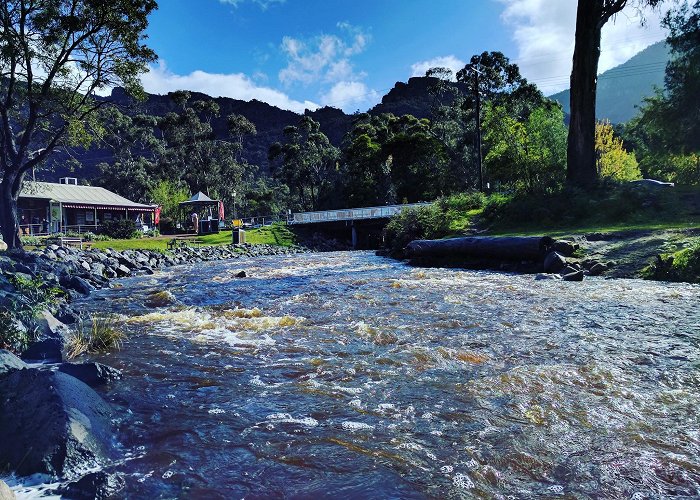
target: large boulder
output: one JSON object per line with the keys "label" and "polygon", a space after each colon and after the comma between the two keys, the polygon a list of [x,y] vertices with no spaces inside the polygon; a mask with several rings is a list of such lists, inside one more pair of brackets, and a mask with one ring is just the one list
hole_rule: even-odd
{"label": "large boulder", "polygon": [[30,368],[9,373],[0,379],[0,469],[8,469],[21,476],[42,473],[57,477],[70,478],[85,470],[106,465],[115,455],[112,443],[111,409],[92,389],[79,380],[64,373]]}
{"label": "large boulder", "polygon": [[543,265],[543,269],[545,273],[558,273],[567,265],[566,259],[564,256],[555,251],[551,251],[545,257]]}
{"label": "large boulder", "polygon": [[0,480],[0,500],[13,500],[16,498],[14,494],[7,484],[4,481]]}
{"label": "large boulder", "polygon": [[58,362],[62,361],[62,351],[65,344],[64,335],[66,331],[66,326],[47,311],[42,311],[38,320],[39,333],[37,342],[33,342],[21,355],[22,359],[27,360],[50,362]]}
{"label": "large boulder", "polygon": [[88,385],[93,387],[106,384],[121,378],[122,374],[120,370],[111,367],[100,363],[90,362],[92,363],[63,363],[58,366],[58,370],[62,372],[77,378]]}
{"label": "large boulder", "polygon": [[2,240],[0,240],[0,251],[6,251],[8,248],[7,244]]}
{"label": "large boulder", "polygon": [[5,350],[0,350],[0,377],[12,371],[19,370],[27,368],[27,365],[19,358],[9,351]]}
{"label": "large boulder", "polygon": [[60,488],[57,492],[63,496],[75,500],[89,500],[98,499],[117,498],[117,494],[125,487],[125,481],[121,475],[113,474],[109,474],[103,471],[89,473],[80,479]]}

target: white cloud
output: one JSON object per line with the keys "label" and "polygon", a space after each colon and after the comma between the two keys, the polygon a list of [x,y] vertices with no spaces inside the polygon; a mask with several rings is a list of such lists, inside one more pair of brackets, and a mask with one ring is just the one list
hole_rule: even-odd
{"label": "white cloud", "polygon": [[292,99],[284,93],[272,88],[257,85],[252,79],[243,73],[227,74],[209,73],[197,70],[187,75],[178,75],[168,70],[166,63],[161,60],[157,66],[152,66],[149,72],[140,77],[145,89],[148,93],[161,94],[183,89],[200,92],[215,97],[221,96],[248,101],[254,99],[285,109],[299,113],[303,113],[305,109],[315,109],[319,107],[316,103],[309,101],[300,102]]}
{"label": "white cloud", "polygon": [[280,71],[278,75],[279,79],[283,84],[288,85],[299,83],[307,86],[320,80],[330,84],[348,80],[355,81],[360,80],[366,76],[363,72],[356,73],[350,58],[363,52],[369,42],[370,38],[362,29],[343,22],[337,24],[340,34],[323,34],[309,40],[305,40],[288,36],[283,37],[281,48],[287,58],[287,66]]}
{"label": "white cloud", "polygon": [[263,10],[267,10],[268,7],[275,4],[283,4],[287,0],[218,0],[222,3],[231,5],[237,8],[241,4],[247,1],[251,1],[256,4],[260,6]]}
{"label": "white cloud", "polygon": [[321,100],[322,104],[342,109],[351,112],[358,108],[359,105],[365,105],[379,101],[379,95],[376,91],[368,89],[365,83],[354,81],[342,81],[336,83],[328,92],[322,95]]}
{"label": "white cloud", "polygon": [[459,70],[463,69],[466,63],[462,61],[453,55],[438,57],[428,60],[414,63],[411,67],[411,77],[421,76],[425,76],[426,71],[432,68],[443,67],[450,69],[453,73],[453,78]]}
{"label": "white cloud", "polygon": [[[568,87],[573,53],[577,2],[569,1],[526,0],[495,0],[505,5],[501,18],[505,24],[513,28],[512,36],[518,48],[517,57],[506,53],[521,67],[521,72],[527,79],[536,83],[545,94],[550,94]],[[607,23],[603,28],[599,66],[599,73],[620,64],[649,45],[665,38],[666,34],[659,24],[662,16],[660,12],[646,8],[641,13],[646,19],[645,26],[641,25],[640,12],[633,7],[628,7]]]}

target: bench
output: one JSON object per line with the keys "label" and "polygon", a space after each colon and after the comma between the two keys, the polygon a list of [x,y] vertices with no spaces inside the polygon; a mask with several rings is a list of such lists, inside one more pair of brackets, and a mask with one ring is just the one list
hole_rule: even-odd
{"label": "bench", "polygon": [[77,246],[81,249],[83,249],[83,245],[91,245],[91,242],[84,242],[83,238],[75,237],[53,237],[46,240],[47,245],[52,244],[56,244],[61,247],[70,246]]}
{"label": "bench", "polygon": [[188,238],[172,238],[167,244],[168,249],[173,249],[179,247],[186,247],[194,245],[200,245],[205,244],[203,240],[195,238],[196,239]]}

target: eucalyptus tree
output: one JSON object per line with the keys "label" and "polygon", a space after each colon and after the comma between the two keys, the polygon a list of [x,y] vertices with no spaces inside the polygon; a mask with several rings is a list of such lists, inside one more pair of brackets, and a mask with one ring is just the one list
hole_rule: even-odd
{"label": "eucalyptus tree", "polygon": [[329,192],[334,182],[337,172],[337,161],[339,157],[339,151],[330,142],[328,138],[320,129],[320,124],[308,116],[303,116],[297,125],[284,127],[284,142],[271,144],[268,155],[270,160],[275,164],[275,176],[287,184],[297,198],[299,207],[304,210],[315,210],[321,207],[321,202],[325,194]]}
{"label": "eucalyptus tree", "polygon": [[[604,25],[614,16],[633,2],[626,0],[578,0],[574,52],[570,84],[570,121],[567,145],[567,181],[574,186],[588,188],[594,185],[598,177],[596,164],[595,139],[596,116],[595,116],[597,73],[600,54],[601,32]],[[635,2],[638,6],[645,5],[655,6],[663,0],[639,0]]]}
{"label": "eucalyptus tree", "polygon": [[95,113],[104,102],[93,98],[96,92],[120,85],[138,96],[142,91],[138,76],[155,57],[155,53],[143,43],[149,15],[157,6],[155,0],[113,0],[106,2],[91,0],[4,0],[0,5],[0,155],[0,223],[3,237],[9,248],[22,248],[18,232],[17,201],[26,173],[43,163],[58,148],[77,144],[86,145],[95,134],[99,134],[99,127],[94,119]]}

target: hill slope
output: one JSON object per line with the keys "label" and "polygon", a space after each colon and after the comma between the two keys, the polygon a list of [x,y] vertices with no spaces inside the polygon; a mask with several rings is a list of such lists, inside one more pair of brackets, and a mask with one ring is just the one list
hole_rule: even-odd
{"label": "hill slope", "polygon": [[[637,114],[637,107],[641,105],[644,97],[653,95],[655,86],[663,88],[666,63],[669,59],[669,50],[664,42],[659,42],[648,47],[634,56],[626,62],[599,75],[597,93],[596,115],[600,119],[607,119],[614,123],[621,123],[627,121]],[[568,89],[549,97],[562,104],[565,113],[569,113],[570,90]]]}

